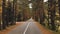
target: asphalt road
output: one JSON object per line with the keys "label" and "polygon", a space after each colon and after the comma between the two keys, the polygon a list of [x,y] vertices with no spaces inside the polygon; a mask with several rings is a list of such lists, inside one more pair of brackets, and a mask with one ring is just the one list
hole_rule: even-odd
{"label": "asphalt road", "polygon": [[39,28],[38,28],[33,20],[34,19],[29,19],[31,20],[26,21],[24,24],[17,27],[7,34],[42,34]]}

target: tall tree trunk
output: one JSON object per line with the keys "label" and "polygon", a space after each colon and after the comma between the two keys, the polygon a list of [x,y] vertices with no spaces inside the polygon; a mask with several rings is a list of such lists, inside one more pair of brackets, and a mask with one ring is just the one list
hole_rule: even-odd
{"label": "tall tree trunk", "polygon": [[37,15],[39,20],[40,17],[40,24],[44,25],[44,11],[43,0],[36,0],[39,1],[37,3],[38,7],[37,5],[37,10],[36,10],[38,15]]}
{"label": "tall tree trunk", "polygon": [[15,14],[16,10],[16,0],[13,0],[13,3],[9,2],[11,1],[9,0],[8,5],[8,9],[9,7],[8,11],[9,15],[9,19],[10,25],[15,25],[16,23],[16,17],[15,19],[16,15],[16,12]]}
{"label": "tall tree trunk", "polygon": [[49,24],[51,24],[51,28],[52,30],[56,30],[55,25],[55,13],[56,1],[54,0],[48,0],[49,5],[48,3],[49,8],[48,13],[49,20]]}
{"label": "tall tree trunk", "polygon": [[2,6],[2,28],[5,29],[6,27],[6,0],[1,0],[3,1]]}
{"label": "tall tree trunk", "polygon": [[[59,19],[60,19],[60,0],[58,0],[58,6],[59,6]],[[60,21],[60,20],[59,21]]]}
{"label": "tall tree trunk", "polygon": [[[14,24],[16,24],[16,18],[17,6],[17,0],[13,0],[14,1],[13,4],[13,8],[14,14],[13,21],[14,19]],[[14,3],[15,3],[15,4],[14,5]]]}
{"label": "tall tree trunk", "polygon": [[44,9],[43,4],[43,0],[35,0],[33,4],[33,8],[34,14],[34,18],[36,21],[40,21],[40,24],[45,24],[43,23],[44,21]]}

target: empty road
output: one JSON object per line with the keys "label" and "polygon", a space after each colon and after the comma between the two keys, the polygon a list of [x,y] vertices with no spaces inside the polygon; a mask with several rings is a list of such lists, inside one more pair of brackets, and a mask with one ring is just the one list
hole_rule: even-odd
{"label": "empty road", "polygon": [[37,26],[33,20],[34,19],[31,19],[27,21],[23,24],[17,27],[7,34],[42,34],[40,30]]}

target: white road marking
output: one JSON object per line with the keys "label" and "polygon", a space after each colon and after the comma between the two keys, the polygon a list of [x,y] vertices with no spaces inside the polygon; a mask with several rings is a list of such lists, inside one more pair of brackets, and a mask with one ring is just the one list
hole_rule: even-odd
{"label": "white road marking", "polygon": [[24,34],[25,34],[30,24],[29,22],[23,33]]}

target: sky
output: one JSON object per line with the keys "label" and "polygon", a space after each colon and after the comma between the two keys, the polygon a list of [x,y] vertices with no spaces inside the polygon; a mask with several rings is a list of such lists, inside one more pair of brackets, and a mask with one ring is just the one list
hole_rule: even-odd
{"label": "sky", "polygon": [[32,3],[30,3],[29,6],[29,8],[32,8]]}
{"label": "sky", "polygon": [[[44,0],[44,2],[48,1],[49,0]],[[32,0],[28,0],[30,1]],[[7,1],[8,1],[9,0],[7,0]],[[14,0],[12,0],[12,1],[13,1]]]}
{"label": "sky", "polygon": [[44,2],[48,1],[49,0],[44,0]]}
{"label": "sky", "polygon": [[[29,8],[32,8],[32,3],[30,3],[29,6]],[[45,2],[49,0],[44,0],[44,2]],[[32,0],[28,0],[30,1]]]}

